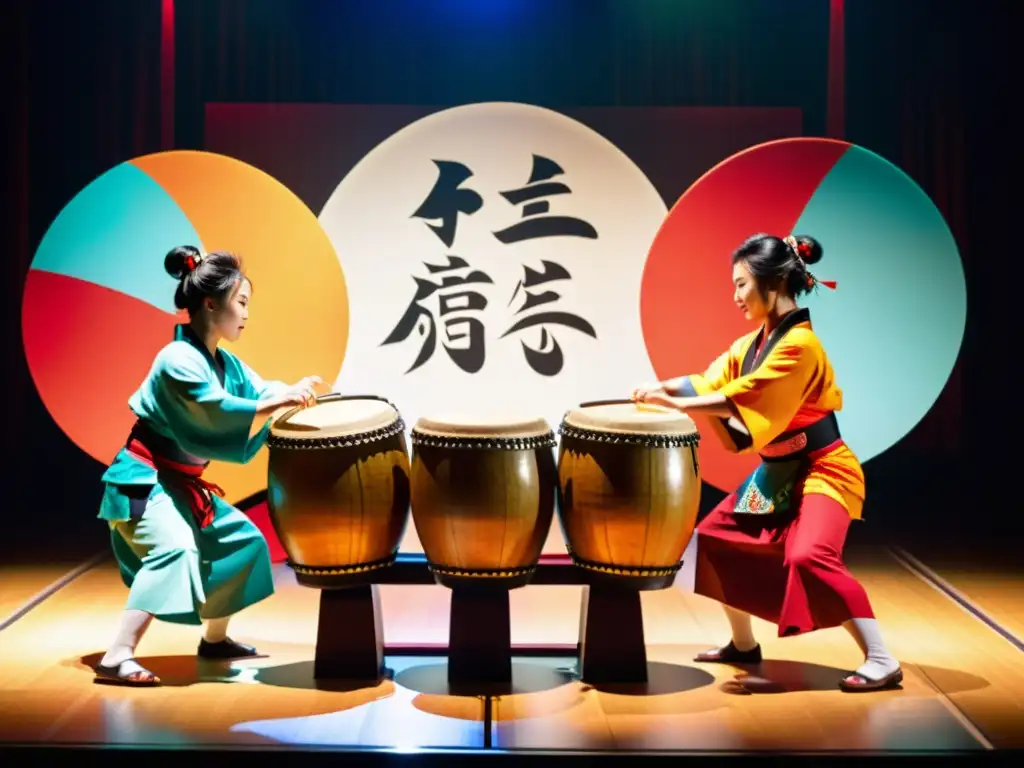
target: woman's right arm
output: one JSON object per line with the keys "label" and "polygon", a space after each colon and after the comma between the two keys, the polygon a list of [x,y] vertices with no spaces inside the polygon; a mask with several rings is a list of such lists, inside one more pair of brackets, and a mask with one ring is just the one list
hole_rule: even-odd
{"label": "woman's right arm", "polygon": [[297,406],[303,406],[307,404],[307,397],[300,391],[289,391],[258,401],[249,432],[249,438],[256,436],[264,427],[268,419],[272,418],[279,412]]}
{"label": "woman's right arm", "polygon": [[234,396],[223,388],[199,353],[184,344],[164,351],[157,359],[157,370],[152,383],[152,405],[159,410],[175,441],[187,452],[210,459],[239,463],[248,462],[263,443],[260,433],[277,410],[289,406],[302,404],[306,393],[301,391],[274,393],[269,397],[259,400]]}

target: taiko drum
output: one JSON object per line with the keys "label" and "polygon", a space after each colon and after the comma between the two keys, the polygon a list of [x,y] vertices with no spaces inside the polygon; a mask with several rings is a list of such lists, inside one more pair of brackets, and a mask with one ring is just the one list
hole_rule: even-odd
{"label": "taiko drum", "polygon": [[292,409],[273,422],[269,433],[268,504],[272,523],[299,582],[309,587],[338,588],[373,582],[375,573],[393,564],[409,518],[410,486],[410,462],[403,421],[397,409],[381,397],[329,395],[319,397],[313,407]]}
{"label": "taiko drum", "polygon": [[553,519],[556,491],[555,439],[553,430],[544,419],[500,417],[475,419],[463,416],[420,418],[412,430],[411,514],[428,564],[437,582],[454,589],[511,589],[527,584],[533,575]]}
{"label": "taiko drum", "polygon": [[701,482],[697,452],[699,432],[691,419],[678,411],[640,406],[628,401],[609,401],[583,404],[567,412],[559,428],[561,438],[558,459],[558,514],[566,544],[575,565],[590,572],[594,579],[638,590],[662,589],[672,584],[694,530],[699,509]]}

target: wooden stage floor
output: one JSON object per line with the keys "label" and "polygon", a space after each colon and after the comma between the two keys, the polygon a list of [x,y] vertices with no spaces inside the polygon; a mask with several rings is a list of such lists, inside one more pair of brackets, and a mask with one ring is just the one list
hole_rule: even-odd
{"label": "wooden stage floor", "polygon": [[[231,636],[255,644],[270,657],[232,664],[199,663],[194,655],[199,629],[154,623],[138,657],[166,681],[161,689],[133,689],[94,685],[91,667],[113,635],[126,594],[112,560],[104,558],[78,566],[0,566],[0,745],[77,745],[194,748],[268,747],[287,750],[381,748],[411,753],[436,750],[540,753],[746,753],[759,752],[980,753],[1024,747],[1024,653],[1019,639],[1024,606],[1024,577],[964,576],[946,561],[929,575],[926,561],[898,550],[864,546],[847,552],[848,563],[868,590],[891,647],[905,665],[903,689],[877,693],[846,694],[837,689],[837,681],[859,662],[857,647],[841,628],[780,641],[765,622],[754,623],[767,658],[758,670],[693,663],[694,653],[727,640],[727,624],[717,605],[692,593],[692,574],[685,568],[674,587],[642,597],[652,680],[645,690],[587,686],[574,677],[572,658],[518,658],[512,689],[453,695],[447,690],[444,657],[387,657],[394,678],[367,690],[341,690],[317,685],[311,674],[319,592],[298,586],[287,565],[275,565],[278,593],[235,619]],[[579,587],[527,587],[511,593],[513,643],[575,643],[579,617]],[[434,586],[383,586],[384,635],[388,643],[446,643],[449,591]],[[966,606],[932,577],[941,570],[961,585],[956,594],[978,593],[978,600]],[[982,604],[1003,617],[996,629],[977,613]]]}

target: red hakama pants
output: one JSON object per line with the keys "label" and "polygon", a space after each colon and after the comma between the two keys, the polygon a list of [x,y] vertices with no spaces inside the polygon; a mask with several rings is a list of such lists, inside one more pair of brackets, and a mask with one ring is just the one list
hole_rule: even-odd
{"label": "red hakama pants", "polygon": [[841,555],[851,520],[847,511],[831,497],[811,493],[800,500],[796,514],[774,521],[775,515],[733,514],[736,495],[732,493],[698,525],[695,592],[778,625],[780,638],[839,625],[852,618],[873,618],[873,613],[865,591],[843,564]]}

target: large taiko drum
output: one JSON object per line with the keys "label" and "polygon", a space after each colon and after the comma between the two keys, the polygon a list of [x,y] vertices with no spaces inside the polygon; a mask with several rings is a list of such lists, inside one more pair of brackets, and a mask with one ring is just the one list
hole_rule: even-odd
{"label": "large taiko drum", "polygon": [[273,525],[300,584],[320,588],[340,588],[372,582],[375,572],[393,564],[409,517],[409,457],[403,420],[395,407],[379,396],[322,395],[311,408],[294,408],[273,421],[269,435],[268,506]]}
{"label": "large taiko drum", "polygon": [[411,514],[426,558],[437,583],[457,590],[513,589],[527,584],[533,575],[553,519],[556,491],[555,439],[553,430],[544,419],[494,418],[475,419],[457,416],[419,419],[412,430]]}
{"label": "large taiko drum", "polygon": [[567,548],[575,564],[599,580],[638,590],[662,589],[672,584],[694,530],[699,509],[701,482],[697,452],[699,433],[692,419],[678,411],[640,406],[626,400],[582,404],[566,413],[559,428],[561,438],[558,459],[558,486],[559,518]]}

